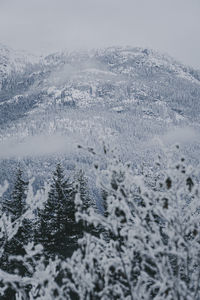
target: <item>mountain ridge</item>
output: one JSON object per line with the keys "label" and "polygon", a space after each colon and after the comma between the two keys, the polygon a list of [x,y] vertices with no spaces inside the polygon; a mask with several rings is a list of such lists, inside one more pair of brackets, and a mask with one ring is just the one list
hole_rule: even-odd
{"label": "mountain ridge", "polygon": [[[29,157],[33,166],[37,159],[41,160],[42,164],[52,156],[62,157],[66,156],[69,164],[73,165],[78,161],[88,161],[78,151],[76,145],[81,144],[99,148],[102,140],[111,143],[113,147],[117,146],[124,158],[150,161],[160,146],[151,142],[178,128],[186,128],[190,127],[195,130],[199,128],[200,98],[200,81],[199,71],[178,63],[174,59],[149,49],[126,47],[109,47],[109,48],[69,53],[65,51],[38,58],[35,63],[25,64],[22,71],[12,72],[3,78],[0,93],[0,150],[0,159],[8,159],[20,160]],[[39,142],[42,149],[35,149],[32,145]],[[44,139],[52,150],[47,149],[43,143]],[[54,141],[62,146],[58,147],[53,146]],[[199,146],[195,144],[197,152]]]}

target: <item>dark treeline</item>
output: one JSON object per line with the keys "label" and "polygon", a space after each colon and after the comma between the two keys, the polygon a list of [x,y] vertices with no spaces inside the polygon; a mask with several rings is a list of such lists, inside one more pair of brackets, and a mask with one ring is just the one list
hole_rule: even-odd
{"label": "dark treeline", "polygon": [[[52,177],[47,200],[44,204],[42,209],[37,209],[34,213],[34,218],[30,219],[27,215],[24,219],[23,215],[28,209],[26,201],[29,182],[24,180],[24,173],[19,167],[15,175],[15,180],[13,188],[8,199],[2,199],[2,213],[6,213],[10,218],[12,222],[20,222],[20,218],[22,223],[14,237],[10,239],[5,235],[0,244],[4,244],[4,252],[1,258],[1,266],[4,271],[11,273],[16,272],[22,276],[30,276],[29,271],[19,263],[11,261],[9,256],[25,255],[25,251],[24,246],[31,242],[35,244],[41,244],[43,247],[43,253],[47,263],[50,258],[54,259],[57,256],[63,259],[70,257],[74,251],[78,248],[78,240],[82,237],[84,232],[89,232],[96,235],[97,231],[93,226],[89,226],[81,220],[77,223],[75,215],[77,211],[75,201],[77,192],[80,196],[82,205],[81,210],[86,211],[90,206],[94,206],[94,202],[90,195],[87,179],[82,169],[78,171],[71,177],[66,177],[63,167],[58,163]],[[7,300],[15,299],[17,293],[11,288],[7,288],[2,299]]]}
{"label": "dark treeline", "polygon": [[[47,259],[57,256],[64,258],[70,257],[73,252],[78,247],[77,243],[78,239],[82,237],[83,233],[89,231],[90,233],[94,230],[92,227],[88,227],[83,221],[76,222],[75,216],[76,210],[75,198],[78,192],[83,204],[82,211],[87,210],[90,206],[94,206],[94,202],[91,197],[89,191],[87,179],[83,171],[79,170],[72,178],[65,176],[64,170],[61,164],[57,164],[56,168],[53,174],[47,200],[44,204],[42,209],[37,209],[34,213],[34,218],[30,219],[29,217],[23,218],[22,224],[19,228],[17,234],[11,239],[5,237],[0,243],[5,243],[5,250],[2,260],[2,268],[8,272],[12,272],[17,268],[23,276],[28,274],[27,270],[20,266],[16,266],[13,262],[9,260],[10,255],[24,255],[25,253],[24,246],[31,242],[42,245],[44,249],[44,253]],[[12,222],[16,221],[20,223],[20,217],[26,212],[27,208],[26,200],[28,188],[28,182],[24,180],[23,171],[19,168],[16,173],[14,186],[9,199],[2,200],[2,213],[5,213],[10,216]]]}

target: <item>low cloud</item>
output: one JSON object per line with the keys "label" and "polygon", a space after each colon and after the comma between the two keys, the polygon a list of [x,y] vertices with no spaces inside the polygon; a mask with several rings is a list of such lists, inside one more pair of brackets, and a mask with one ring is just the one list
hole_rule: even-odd
{"label": "low cloud", "polygon": [[171,130],[165,135],[162,138],[163,141],[168,144],[173,144],[177,143],[178,144],[186,144],[191,143],[196,141],[199,137],[198,133],[193,128],[187,127],[183,127],[185,128],[175,128]]}
{"label": "low cloud", "polygon": [[50,155],[56,153],[70,153],[76,149],[76,142],[72,139],[74,138],[59,135],[55,135],[49,136],[42,135],[38,136],[30,137],[20,142],[17,142],[13,139],[8,140],[1,144],[0,145],[0,158],[16,158],[29,157],[29,156],[33,157],[37,156]]}

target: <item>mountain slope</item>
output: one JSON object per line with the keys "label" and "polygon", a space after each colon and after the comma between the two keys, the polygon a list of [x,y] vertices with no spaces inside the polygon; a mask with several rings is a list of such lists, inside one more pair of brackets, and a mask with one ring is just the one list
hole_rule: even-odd
{"label": "mountain slope", "polygon": [[[124,158],[140,160],[141,159],[151,160],[158,146],[154,141],[157,137],[161,137],[174,129],[190,127],[194,130],[199,129],[200,97],[200,72],[184,66],[167,56],[148,49],[125,47],[113,47],[85,52],[64,52],[52,54],[46,57],[35,58],[21,53],[15,54],[1,48],[0,53],[1,88],[0,93],[0,139],[1,145],[0,158],[29,159],[30,164],[34,165],[38,159],[44,162],[51,156],[67,157],[67,165],[73,165],[75,161],[84,159],[77,149],[78,144],[99,148],[102,139],[119,148]],[[194,148],[199,152],[199,145],[195,144]],[[54,147],[56,142],[59,147]]]}

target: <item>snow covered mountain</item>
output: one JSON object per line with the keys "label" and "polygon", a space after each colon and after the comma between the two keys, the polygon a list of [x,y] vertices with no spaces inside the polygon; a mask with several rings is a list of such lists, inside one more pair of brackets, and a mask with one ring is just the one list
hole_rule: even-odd
{"label": "snow covered mountain", "polygon": [[[37,57],[21,52],[16,52],[0,45],[0,159],[4,164],[11,160],[25,159],[34,164],[39,158],[46,164],[51,155],[67,157],[68,163],[71,156],[71,163],[81,159],[76,146],[80,144],[97,147],[102,137],[114,146],[117,145],[123,155],[128,158],[145,156],[149,159],[157,146],[153,139],[167,135],[169,131],[179,130],[178,139],[180,135],[180,128],[190,128],[187,136],[193,135],[193,142],[196,143],[196,133],[199,128],[200,98],[200,72],[185,66],[169,57],[148,49],[125,47],[115,47],[84,52],[64,52],[52,54],[45,57]],[[195,144],[195,149],[199,152],[199,145]]]}
{"label": "snow covered mountain", "polygon": [[[28,111],[36,107],[41,110],[48,107],[57,105],[64,106],[89,107],[99,104],[106,106],[110,106],[117,111],[122,107],[125,109],[127,103],[139,101],[156,102],[161,103],[180,113],[193,118],[198,115],[199,109],[200,72],[184,66],[178,63],[169,57],[162,55],[151,50],[138,48],[110,48],[87,52],[58,53],[50,55],[42,59],[36,57],[23,55],[23,53],[14,52],[4,47],[0,47],[0,68],[1,80],[0,101],[2,106],[7,106],[8,103],[19,104],[27,101],[30,106],[27,110]],[[18,113],[16,106],[16,118]]]}
{"label": "snow covered mountain", "polygon": [[21,51],[16,51],[1,44],[0,45],[0,91],[6,85],[6,81],[8,77],[17,76],[17,74],[21,74],[21,73],[25,72],[25,70],[38,63],[39,63],[40,59],[40,58],[31,54]]}

